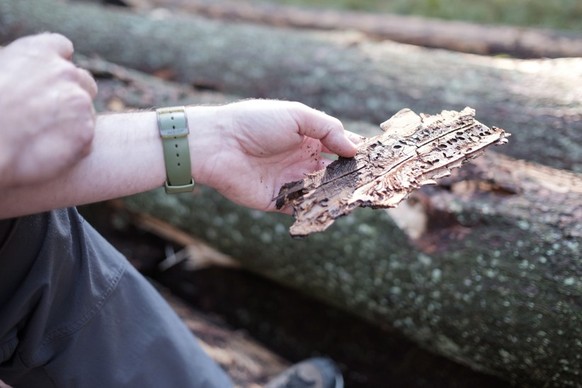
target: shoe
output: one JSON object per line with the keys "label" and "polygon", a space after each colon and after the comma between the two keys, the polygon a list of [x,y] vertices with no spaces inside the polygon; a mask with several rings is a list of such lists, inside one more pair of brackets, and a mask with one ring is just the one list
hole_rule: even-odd
{"label": "shoe", "polygon": [[292,366],[275,377],[264,386],[264,388],[344,388],[343,378],[341,372],[332,360],[319,357],[308,359]]}

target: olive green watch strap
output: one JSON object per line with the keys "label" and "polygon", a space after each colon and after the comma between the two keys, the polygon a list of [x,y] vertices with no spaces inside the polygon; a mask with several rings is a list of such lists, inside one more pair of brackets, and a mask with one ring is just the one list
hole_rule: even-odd
{"label": "olive green watch strap", "polygon": [[188,192],[193,190],[194,184],[191,171],[191,163],[188,142],[189,127],[188,127],[187,118],[184,107],[172,107],[168,108],[161,108],[156,110],[159,130],[162,141],[167,179],[165,185],[166,193],[175,193]]}

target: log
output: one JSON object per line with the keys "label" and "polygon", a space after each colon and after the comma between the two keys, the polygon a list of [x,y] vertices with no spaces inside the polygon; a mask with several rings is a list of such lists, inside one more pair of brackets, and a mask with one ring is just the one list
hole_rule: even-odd
{"label": "log", "polygon": [[[459,364],[422,349],[397,333],[383,329],[350,314],[244,270],[224,263],[224,255],[177,229],[172,225],[151,217],[127,211],[118,200],[85,206],[79,209],[90,223],[122,252],[126,252],[130,261],[145,274],[187,302],[188,307],[171,297],[167,299],[199,337],[210,347],[210,353],[241,386],[250,388],[252,382],[264,382],[256,374],[267,375],[277,366],[272,357],[262,357],[256,361],[254,346],[237,346],[242,332],[262,343],[281,357],[292,362],[297,362],[316,355],[331,357],[342,369],[346,386],[357,388],[393,386],[424,387],[428,380],[433,387],[470,386],[475,388],[510,387],[509,383],[494,377],[473,371]],[[182,251],[189,251],[186,260],[169,268],[163,264],[168,260],[168,244]],[[228,322],[227,331],[222,330],[223,322]],[[193,315],[189,307],[193,305],[195,311]]]}
{"label": "log", "polygon": [[[99,92],[94,104],[97,112],[122,112],[137,109],[150,109],[154,107],[177,105],[210,105],[225,104],[240,100],[240,97],[207,90],[201,90],[185,85],[165,80],[111,63],[97,57],[89,58],[80,54],[75,54],[75,61],[77,65],[90,71],[99,86]],[[371,136],[378,133],[377,126],[364,122],[344,119],[343,124],[347,129],[365,136]]]}
{"label": "log", "polygon": [[139,15],[119,8],[109,9],[83,4],[72,4],[42,0],[0,0],[0,39],[5,42],[20,35],[47,30],[62,32],[72,38],[79,53],[98,55],[117,63],[151,73],[163,74],[166,78],[197,87],[245,97],[263,97],[298,100],[343,118],[377,124],[406,106],[416,112],[438,112],[444,109],[459,110],[468,105],[477,108],[480,121],[494,123],[514,135],[511,145],[500,151],[514,157],[526,159],[562,169],[582,172],[582,58],[546,60],[523,60],[483,57],[421,48],[390,42],[373,42],[356,33],[314,32],[207,20],[199,17],[168,16],[166,11]]}
{"label": "log", "polygon": [[[480,371],[496,375],[519,385],[577,386],[582,369],[582,208],[582,175],[516,160],[491,152],[460,169],[438,186],[424,187],[393,211],[361,209],[338,221],[325,232],[298,241],[288,237],[289,217],[245,209],[233,204],[210,189],[199,187],[192,196],[167,196],[160,190],[124,199],[125,205],[137,212],[148,213],[175,225],[237,259],[248,269],[364,318],[377,326],[396,330],[425,348]],[[201,93],[205,100],[230,98],[209,92],[201,92],[95,60],[82,63],[93,70],[100,84],[99,106],[123,106],[125,110],[135,104],[182,103],[183,99],[195,101]]]}
{"label": "log", "polygon": [[79,66],[88,70],[97,81],[99,88],[98,96],[94,101],[96,112],[121,112],[134,109],[149,109],[156,107],[175,105],[207,105],[224,104],[236,101],[241,98],[216,92],[204,90],[197,90],[189,86],[161,79],[158,77],[149,75],[108,62],[97,57],[90,58],[80,54],[75,54],[74,62]]}
{"label": "log", "polygon": [[520,58],[535,58],[582,57],[582,35],[578,33],[537,28],[486,25],[457,21],[445,21],[420,17],[327,9],[299,7],[268,3],[252,3],[225,1],[191,0],[129,0],[132,6],[141,9],[166,8],[198,14],[206,17],[237,22],[248,22],[267,25],[324,30],[356,30],[374,39],[386,39],[408,44],[483,55],[508,55]]}

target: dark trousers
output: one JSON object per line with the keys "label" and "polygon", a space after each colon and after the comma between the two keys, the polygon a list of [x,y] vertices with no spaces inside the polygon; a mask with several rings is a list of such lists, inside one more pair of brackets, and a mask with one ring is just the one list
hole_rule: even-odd
{"label": "dark trousers", "polygon": [[15,387],[157,387],[228,387],[233,385],[224,372],[204,353],[191,333],[158,293],[130,264],[73,209],[64,209],[32,216],[0,221],[0,380]]}

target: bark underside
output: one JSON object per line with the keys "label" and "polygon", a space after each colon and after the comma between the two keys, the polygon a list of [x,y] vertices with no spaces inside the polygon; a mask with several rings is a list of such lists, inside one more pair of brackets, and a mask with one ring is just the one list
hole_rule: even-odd
{"label": "bark underside", "polygon": [[506,143],[508,135],[502,129],[494,127],[490,128],[474,120],[475,110],[466,107],[462,112],[444,111],[439,115],[418,115],[406,108],[381,125],[384,133],[368,139],[360,146],[357,155],[352,159],[340,158],[325,169],[309,175],[301,181],[288,183],[282,187],[277,200],[277,207],[292,206],[296,220],[290,229],[291,236],[304,236],[327,229],[336,219],[352,212],[357,207],[394,208],[413,191],[424,185],[436,183],[436,179],[449,175],[451,170],[476,157],[489,145]]}

